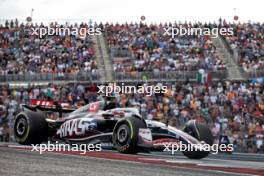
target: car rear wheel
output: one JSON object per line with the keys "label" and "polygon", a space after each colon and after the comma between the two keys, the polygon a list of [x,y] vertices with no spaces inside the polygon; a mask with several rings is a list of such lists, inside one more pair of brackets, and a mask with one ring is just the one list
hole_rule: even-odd
{"label": "car rear wheel", "polygon": [[39,144],[46,140],[47,138],[47,123],[45,119],[46,119],[44,114],[40,112],[20,112],[16,117],[14,127],[14,133],[16,141],[21,144],[26,145],[35,144]]}

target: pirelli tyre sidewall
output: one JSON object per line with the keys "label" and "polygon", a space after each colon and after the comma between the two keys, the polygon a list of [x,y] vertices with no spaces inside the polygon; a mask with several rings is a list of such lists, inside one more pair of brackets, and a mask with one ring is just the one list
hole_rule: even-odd
{"label": "pirelli tyre sidewall", "polygon": [[[204,124],[198,123],[193,120],[189,122],[188,121],[183,131],[189,134],[194,137],[200,141],[202,141],[210,145],[211,147],[213,144],[213,140],[214,140],[210,129]],[[190,159],[200,159],[204,158],[208,156],[210,152],[204,151],[186,151],[182,153]]]}
{"label": "pirelli tyre sidewall", "polygon": [[15,119],[14,128],[14,133],[16,141],[20,144],[26,145],[35,144],[39,144],[48,139],[47,138],[48,129],[45,115],[41,112],[37,111],[36,112],[30,111],[26,112],[22,112],[17,115]]}
{"label": "pirelli tyre sidewall", "polygon": [[138,152],[139,151],[139,147],[137,146],[138,140],[138,133],[140,128],[147,128],[146,124],[143,119],[142,119],[135,117],[128,117],[130,118],[125,118],[118,121],[115,126],[113,132],[113,144],[116,149],[117,150],[122,153],[128,153],[133,154]]}

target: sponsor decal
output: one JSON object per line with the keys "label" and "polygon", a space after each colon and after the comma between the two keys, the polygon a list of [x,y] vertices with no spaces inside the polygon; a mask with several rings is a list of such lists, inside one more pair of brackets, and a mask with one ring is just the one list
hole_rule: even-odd
{"label": "sponsor decal", "polygon": [[[30,100],[30,105],[35,105],[45,107],[55,107],[54,101],[40,100],[39,100],[34,99]],[[69,106],[69,103],[66,103],[60,102],[59,103],[62,108],[69,108],[70,104]]]}
{"label": "sponsor decal", "polygon": [[97,112],[99,109],[99,104],[100,106],[99,102],[94,102],[96,103],[91,103],[89,108],[88,111],[89,112]]}
{"label": "sponsor decal", "polygon": [[103,147],[114,147],[113,143],[107,142],[102,142],[101,145]]}
{"label": "sponsor decal", "polygon": [[152,134],[150,129],[144,129],[140,128],[139,131],[139,136],[141,136],[143,140],[148,141],[152,141]]}
{"label": "sponsor decal", "polygon": [[37,100],[33,99],[32,101],[31,99],[31,104],[34,105],[43,106],[48,107],[52,107],[54,104],[54,102],[52,101],[41,100]]}
{"label": "sponsor decal", "polygon": [[57,134],[58,135],[62,138],[65,137],[79,136],[83,135],[88,131],[93,130],[97,128],[97,124],[96,123],[91,120],[93,119],[87,119],[84,118],[80,119],[74,119],[67,121],[58,129]]}

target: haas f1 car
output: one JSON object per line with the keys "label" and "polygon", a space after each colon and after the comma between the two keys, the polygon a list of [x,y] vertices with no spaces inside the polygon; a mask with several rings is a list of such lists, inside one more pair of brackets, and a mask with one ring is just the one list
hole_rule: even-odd
{"label": "haas f1 car", "polygon": [[[183,144],[204,144],[213,145],[213,138],[210,129],[206,126],[193,120],[187,122],[183,130],[180,130],[176,128],[154,120],[145,120],[139,113],[138,109],[134,108],[117,108],[110,105],[105,101],[94,102],[75,110],[65,108],[60,105],[47,101],[41,101],[35,100],[35,105],[23,105],[23,111],[18,114],[15,119],[14,134],[17,142],[23,145],[39,144],[49,140],[54,141],[58,141],[71,144],[100,144],[103,146],[110,146],[114,149],[120,152],[133,154],[144,151],[163,150],[165,149],[165,144],[171,148],[173,146],[168,144],[182,143]],[[189,158],[196,159],[200,159],[206,157],[210,151],[206,151],[199,147],[195,150],[183,151],[183,154]],[[55,120],[48,118],[48,112],[54,112],[58,113],[60,117]],[[43,104],[50,104],[50,106],[43,106]],[[203,145],[195,145],[199,146]]]}

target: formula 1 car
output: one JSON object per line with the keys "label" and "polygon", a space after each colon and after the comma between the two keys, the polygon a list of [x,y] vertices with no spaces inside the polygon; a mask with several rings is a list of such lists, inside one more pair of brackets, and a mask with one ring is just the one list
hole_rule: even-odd
{"label": "formula 1 car", "polygon": [[[198,123],[194,120],[191,120],[187,122],[183,130],[180,130],[160,122],[152,120],[145,120],[139,113],[138,109],[134,108],[114,108],[104,101],[100,101],[89,104],[75,110],[63,107],[50,101],[41,101],[36,100],[32,101],[34,105],[23,105],[23,111],[18,114],[15,119],[14,130],[14,134],[17,142],[24,145],[39,144],[48,140],[59,141],[71,144],[100,144],[103,146],[110,146],[120,152],[134,154],[141,151],[164,150],[165,146],[164,144],[177,143],[181,142],[185,144],[207,144],[211,146],[213,145],[213,138],[210,130],[206,125]],[[196,151],[184,151],[183,154],[189,158],[196,159],[200,159],[206,157],[210,152],[198,147]],[[61,117],[56,120],[48,118],[47,112],[51,112],[50,111],[59,113]],[[48,104],[50,106],[44,106]]]}

